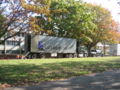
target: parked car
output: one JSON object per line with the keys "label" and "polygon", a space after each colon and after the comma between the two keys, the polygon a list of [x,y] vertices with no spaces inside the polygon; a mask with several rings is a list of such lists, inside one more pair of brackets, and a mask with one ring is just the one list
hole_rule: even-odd
{"label": "parked car", "polygon": [[102,50],[91,50],[92,57],[93,56],[103,56],[103,54]]}

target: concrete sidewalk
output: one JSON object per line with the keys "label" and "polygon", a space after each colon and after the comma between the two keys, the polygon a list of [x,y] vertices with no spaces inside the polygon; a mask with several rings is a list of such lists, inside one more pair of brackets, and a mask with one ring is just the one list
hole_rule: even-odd
{"label": "concrete sidewalk", "polygon": [[65,80],[61,80],[52,82],[48,82],[41,84],[37,86],[21,87],[16,87],[4,89],[5,90],[120,90],[120,70],[116,70],[114,71],[104,72],[102,73],[94,74],[83,76],[75,77]]}

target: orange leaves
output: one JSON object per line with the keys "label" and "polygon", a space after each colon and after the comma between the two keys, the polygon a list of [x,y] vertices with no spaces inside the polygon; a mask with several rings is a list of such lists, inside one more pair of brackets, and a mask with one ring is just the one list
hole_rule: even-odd
{"label": "orange leaves", "polygon": [[108,33],[107,38],[109,41],[110,39],[112,43],[119,43],[120,41],[120,32],[119,32],[115,30],[109,30]]}
{"label": "orange leaves", "polygon": [[[31,31],[32,31],[36,34],[43,33],[51,34],[52,33],[51,30],[45,30],[40,27],[40,25],[38,25],[38,19],[33,17],[30,17],[29,22],[30,27]],[[50,18],[49,17],[49,19],[50,19]]]}
{"label": "orange leaves", "polygon": [[30,29],[35,32],[41,31],[40,30],[40,28],[37,24],[37,19],[33,17],[30,17],[29,21]]}
{"label": "orange leaves", "polygon": [[113,20],[112,20],[110,25],[110,29],[112,29],[107,32],[108,34],[107,33],[108,37],[107,39],[111,41],[113,43],[119,43],[120,41],[120,32],[118,30],[118,23]]}
{"label": "orange leaves", "polygon": [[102,29],[98,30],[97,34],[98,33],[102,35],[101,36],[102,40],[107,41],[113,43],[119,43],[120,41],[120,32],[118,32],[117,28],[118,30],[118,25],[113,19],[109,24],[105,24],[98,27]]}
{"label": "orange leaves", "polygon": [[[45,0],[44,1],[44,3],[46,4],[42,5],[43,1],[42,0],[41,6],[36,5],[32,4],[28,4],[24,1],[26,0],[21,0],[21,3],[22,7],[26,9],[27,10],[29,10],[38,14],[42,14],[49,15],[50,13],[49,8],[50,0],[47,0],[48,2],[48,4],[45,3],[47,3],[46,0]],[[40,1],[39,0],[39,2],[40,2]]]}
{"label": "orange leaves", "polygon": [[[21,5],[25,10],[38,14],[42,14],[46,16],[50,15],[50,11],[49,7],[50,9],[51,0],[31,0],[29,3],[24,0],[19,0],[21,1]],[[35,32],[36,33],[40,32],[44,32],[44,31],[40,25],[38,25],[38,21],[37,18],[32,15],[30,16],[29,17],[29,22],[28,23],[30,27],[29,27],[31,31]],[[51,18],[47,18],[48,21],[51,22]]]}

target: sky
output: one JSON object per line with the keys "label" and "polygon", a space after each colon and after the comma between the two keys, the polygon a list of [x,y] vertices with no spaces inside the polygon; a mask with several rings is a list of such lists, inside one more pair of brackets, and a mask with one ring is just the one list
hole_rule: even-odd
{"label": "sky", "polygon": [[96,4],[103,6],[103,7],[108,9],[110,11],[112,15],[114,20],[118,21],[120,24],[120,5],[116,2],[120,1],[120,0],[82,0],[89,3]]}

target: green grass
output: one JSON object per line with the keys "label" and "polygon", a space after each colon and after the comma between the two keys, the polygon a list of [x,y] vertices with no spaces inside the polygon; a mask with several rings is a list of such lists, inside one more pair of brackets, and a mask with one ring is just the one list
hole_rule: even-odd
{"label": "green grass", "polygon": [[116,69],[120,68],[120,57],[100,57],[98,58],[78,58],[60,59],[43,59],[25,60],[0,60],[0,83],[7,83],[14,86],[25,85],[29,84],[27,85],[35,84],[46,81],[50,81],[60,79],[68,78],[68,77],[84,75],[97,72],[102,72],[111,69]]}

